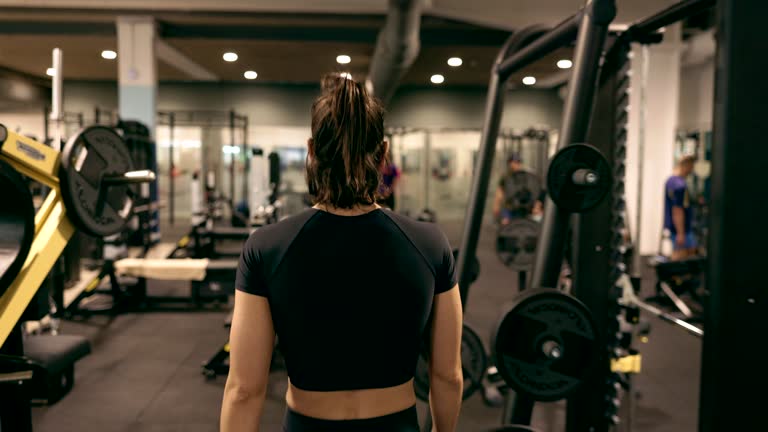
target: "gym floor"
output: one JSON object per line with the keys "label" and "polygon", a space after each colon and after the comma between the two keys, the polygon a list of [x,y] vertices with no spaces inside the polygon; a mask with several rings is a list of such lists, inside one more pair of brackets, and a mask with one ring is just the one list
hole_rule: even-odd
{"label": "gym floor", "polygon": [[[212,312],[152,312],[140,314],[125,314],[112,318],[96,316],[82,322],[63,322],[63,333],[83,334],[91,339],[93,353],[76,364],[76,386],[63,400],[52,406],[34,408],[34,430],[40,432],[98,431],[103,432],[206,432],[218,430],[219,412],[225,377],[207,381],[201,374],[201,364],[217,351],[227,338],[227,331],[223,325],[227,310]],[[649,318],[652,328],[649,342],[640,346],[643,357],[643,372],[635,378],[636,402],[631,430],[639,432],[683,432],[696,430],[698,406],[701,341],[655,318]],[[481,273],[470,294],[465,318],[488,343],[489,334],[498,317],[500,306],[510,299],[515,290],[516,276],[498,261],[494,249],[494,231],[490,227],[482,233],[478,254],[481,265]],[[499,425],[501,409],[487,407],[478,394],[464,402],[459,424],[459,431],[474,432]],[[287,383],[286,373],[279,371],[271,374],[271,387],[264,409],[262,423],[264,431],[279,431],[285,407],[283,398]],[[564,403],[536,405],[533,424],[543,432],[559,432],[564,430]],[[187,285],[182,283],[156,283],[149,288],[152,294],[182,293]],[[454,245],[459,245],[462,226],[459,222],[440,224]],[[646,294],[651,294],[653,274],[647,272],[643,288]],[[425,405],[420,403],[420,413],[424,413]],[[625,423],[620,430],[628,430]],[[176,238],[166,232],[169,239]]]}

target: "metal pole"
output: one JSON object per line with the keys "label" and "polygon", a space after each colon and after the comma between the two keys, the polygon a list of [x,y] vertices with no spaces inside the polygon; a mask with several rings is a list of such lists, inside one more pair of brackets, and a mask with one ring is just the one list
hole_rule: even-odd
{"label": "metal pole", "polygon": [[540,179],[544,180],[546,173],[546,163],[548,155],[547,153],[548,147],[548,133],[544,139],[537,138],[536,142],[537,146],[537,173]]}
{"label": "metal pole", "polygon": [[230,190],[229,199],[233,206],[235,202],[235,166],[236,158],[235,151],[236,147],[235,133],[236,125],[235,127],[236,115],[235,110],[231,110],[229,114],[230,142],[230,168],[229,172],[230,178],[230,183],[229,188]]}
{"label": "metal pole", "polygon": [[43,124],[44,129],[44,133],[43,142],[46,142],[50,137],[49,123],[50,113],[50,108],[47,104],[43,107],[44,119],[44,126]]}
{"label": "metal pole", "polygon": [[502,413],[502,424],[506,424],[529,425],[531,421],[535,400],[511,391],[510,392],[505,401]]}
{"label": "metal pole", "polygon": [[702,11],[715,5],[717,0],[690,0],[678,2],[668,8],[631,26],[628,31],[635,37],[646,35]]}
{"label": "metal pole", "polygon": [[[589,127],[599,70],[600,61],[609,25],[616,13],[614,0],[596,0],[587,5],[579,29],[574,58],[574,67],[564,108],[563,121],[557,149],[559,150],[571,144],[585,142]],[[570,214],[558,208],[548,195],[546,201],[541,233],[537,246],[535,259],[529,286],[533,288],[546,287],[555,288],[557,284],[564,254],[564,248],[570,221]]]}
{"label": "metal pole", "polygon": [[502,59],[504,62],[498,62],[495,66],[500,76],[501,81],[506,81],[510,75],[526,66],[543,57],[558,48],[572,41],[576,34],[581,16],[584,12],[580,11],[565,20],[549,31],[542,32],[541,37],[522,46],[507,58]]}
{"label": "metal pole", "polygon": [[243,185],[242,186],[243,199],[247,204],[248,208],[250,208],[249,193],[248,195],[249,189],[250,159],[252,155],[248,148],[247,142],[248,130],[248,116],[242,116],[241,119],[243,123],[242,151],[242,158],[244,165]]}
{"label": "metal pole", "polygon": [[498,133],[503,107],[505,89],[497,74],[493,71],[489,85],[483,132],[474,172],[472,188],[470,193],[461,245],[458,257],[457,270],[459,277],[459,286],[462,303],[466,309],[467,298],[470,282],[469,271],[470,259],[475,256],[485,205]]}
{"label": "metal pole", "polygon": [[632,275],[636,277],[640,277],[641,262],[641,253],[640,249],[641,237],[642,209],[643,180],[644,174],[644,153],[646,136],[645,131],[647,119],[646,95],[649,70],[649,47],[643,44],[642,49],[641,70],[639,96],[639,105],[638,150],[637,167],[638,171],[637,176],[637,192],[635,212],[635,232],[634,241],[635,245],[632,264]]}
{"label": "metal pole", "polygon": [[429,131],[424,131],[424,150],[425,154],[424,159],[424,180],[423,184],[424,198],[424,209],[426,210],[430,209],[429,204],[429,194],[430,176],[431,172],[430,167],[431,136]]}
{"label": "metal pole", "polygon": [[505,82],[501,80],[498,72],[498,65],[512,53],[527,45],[531,41],[546,32],[546,28],[541,26],[532,26],[519,31],[509,38],[501,50],[492,69],[488,90],[488,96],[485,109],[484,124],[474,172],[461,244],[457,261],[457,270],[461,299],[465,309],[470,282],[470,274],[471,262],[475,256],[486,202],[488,189],[503,109],[505,90]]}
{"label": "metal pole", "polygon": [[52,106],[50,118],[54,123],[55,130],[53,136],[54,141],[52,147],[61,151],[61,142],[63,134],[62,128],[63,112],[63,71],[62,67],[63,59],[63,51],[59,48],[54,48],[52,52],[52,59],[54,74],[52,78]]}
{"label": "metal pole", "polygon": [[175,169],[174,154],[174,144],[175,114],[171,111],[168,115],[169,129],[169,194],[168,198],[169,208],[169,222],[172,227],[174,225],[175,209],[175,180],[174,173]]}

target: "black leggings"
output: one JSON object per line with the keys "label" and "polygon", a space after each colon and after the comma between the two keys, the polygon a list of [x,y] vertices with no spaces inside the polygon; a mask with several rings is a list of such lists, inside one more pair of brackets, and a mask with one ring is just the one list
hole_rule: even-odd
{"label": "black leggings", "polygon": [[344,420],[328,420],[312,418],[287,409],[284,421],[283,432],[358,432],[362,431],[369,432],[420,432],[417,416],[417,411],[415,406],[405,410],[384,416],[366,419]]}

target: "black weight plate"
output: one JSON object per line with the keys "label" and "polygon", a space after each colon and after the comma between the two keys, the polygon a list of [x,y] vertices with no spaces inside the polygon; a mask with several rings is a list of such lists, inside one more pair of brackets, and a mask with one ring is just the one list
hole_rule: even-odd
{"label": "black weight plate", "polygon": [[[469,274],[469,282],[474,283],[479,276],[480,270],[480,264],[476,254],[471,261],[468,269],[467,270]],[[453,258],[457,263],[458,259],[459,250],[457,249],[453,249]]]}
{"label": "black weight plate", "polygon": [[134,169],[129,151],[123,140],[113,129],[102,126],[91,126],[82,130],[69,139],[62,152],[59,173],[62,195],[68,215],[77,228],[93,236],[102,237],[118,233],[122,230],[130,217],[133,201],[129,194],[130,187],[126,185],[113,186],[109,188],[102,215],[96,215],[95,209],[103,175],[123,174]]}
{"label": "black weight plate", "polygon": [[[474,394],[480,387],[487,368],[487,362],[488,360],[485,348],[479,336],[471,327],[464,323],[462,332],[461,351],[462,368],[464,380],[463,389],[463,398],[465,400]],[[419,357],[414,378],[414,388],[416,396],[423,401],[428,401],[429,391],[429,376],[427,355],[423,353]]]}
{"label": "black weight plate", "polygon": [[29,188],[22,176],[14,168],[0,160],[0,188],[3,192],[3,199],[7,204],[0,206],[0,295],[1,297],[17,276],[26,259],[33,241],[35,228],[34,220],[35,212]]}
{"label": "black weight plate", "polygon": [[[585,144],[572,144],[558,151],[552,159],[547,172],[547,189],[552,200],[562,209],[570,212],[579,213],[587,211],[598,205],[604,198],[611,188],[612,180],[612,172],[607,160],[595,147]],[[589,169],[598,174],[598,180],[596,184],[587,186],[573,183],[571,179],[574,172],[579,169]]]}
{"label": "black weight plate", "polygon": [[[515,298],[514,302],[503,315],[491,342],[498,371],[507,384],[515,391],[527,395],[537,401],[555,401],[565,398],[578,388],[590,372],[597,358],[597,333],[590,311],[576,298],[555,289],[532,289],[524,291]],[[560,356],[556,358],[546,356],[543,349],[547,342],[554,342],[559,346]]]}
{"label": "black weight plate", "polygon": [[497,255],[503,264],[513,270],[518,271],[530,271],[533,265],[536,247],[540,231],[540,223],[530,219],[521,218],[517,219],[512,219],[508,224],[500,226],[497,235],[496,247]]}
{"label": "black weight plate", "polygon": [[505,208],[513,212],[525,215],[529,215],[533,208],[535,202],[541,197],[542,191],[542,183],[538,176],[530,172],[521,170],[507,174],[503,179],[502,183],[502,187],[505,199]]}

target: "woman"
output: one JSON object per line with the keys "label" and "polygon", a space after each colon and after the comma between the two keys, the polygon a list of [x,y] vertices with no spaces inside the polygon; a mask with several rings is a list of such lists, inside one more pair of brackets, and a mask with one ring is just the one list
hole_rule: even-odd
{"label": "woman", "polygon": [[222,432],[258,431],[275,337],[279,337],[289,377],[284,431],[357,431],[418,432],[412,379],[421,348],[430,349],[431,411],[437,432],[454,432],[461,402],[462,380],[460,349],[462,313],[450,244],[434,224],[421,223],[382,209],[374,202],[388,145],[383,139],[383,109],[358,82],[337,76],[324,78],[321,94],[313,105],[306,171],[309,191],[316,198],[314,207],[278,223],[258,229],[245,244],[237,272],[235,305],[230,340],[230,370],[224,394],[221,422]]}
{"label": "woman", "polygon": [[391,161],[391,157],[387,157],[385,161],[382,165],[381,174],[382,181],[379,189],[380,197],[379,203],[392,210],[395,210],[395,195],[400,176],[400,169]]}

